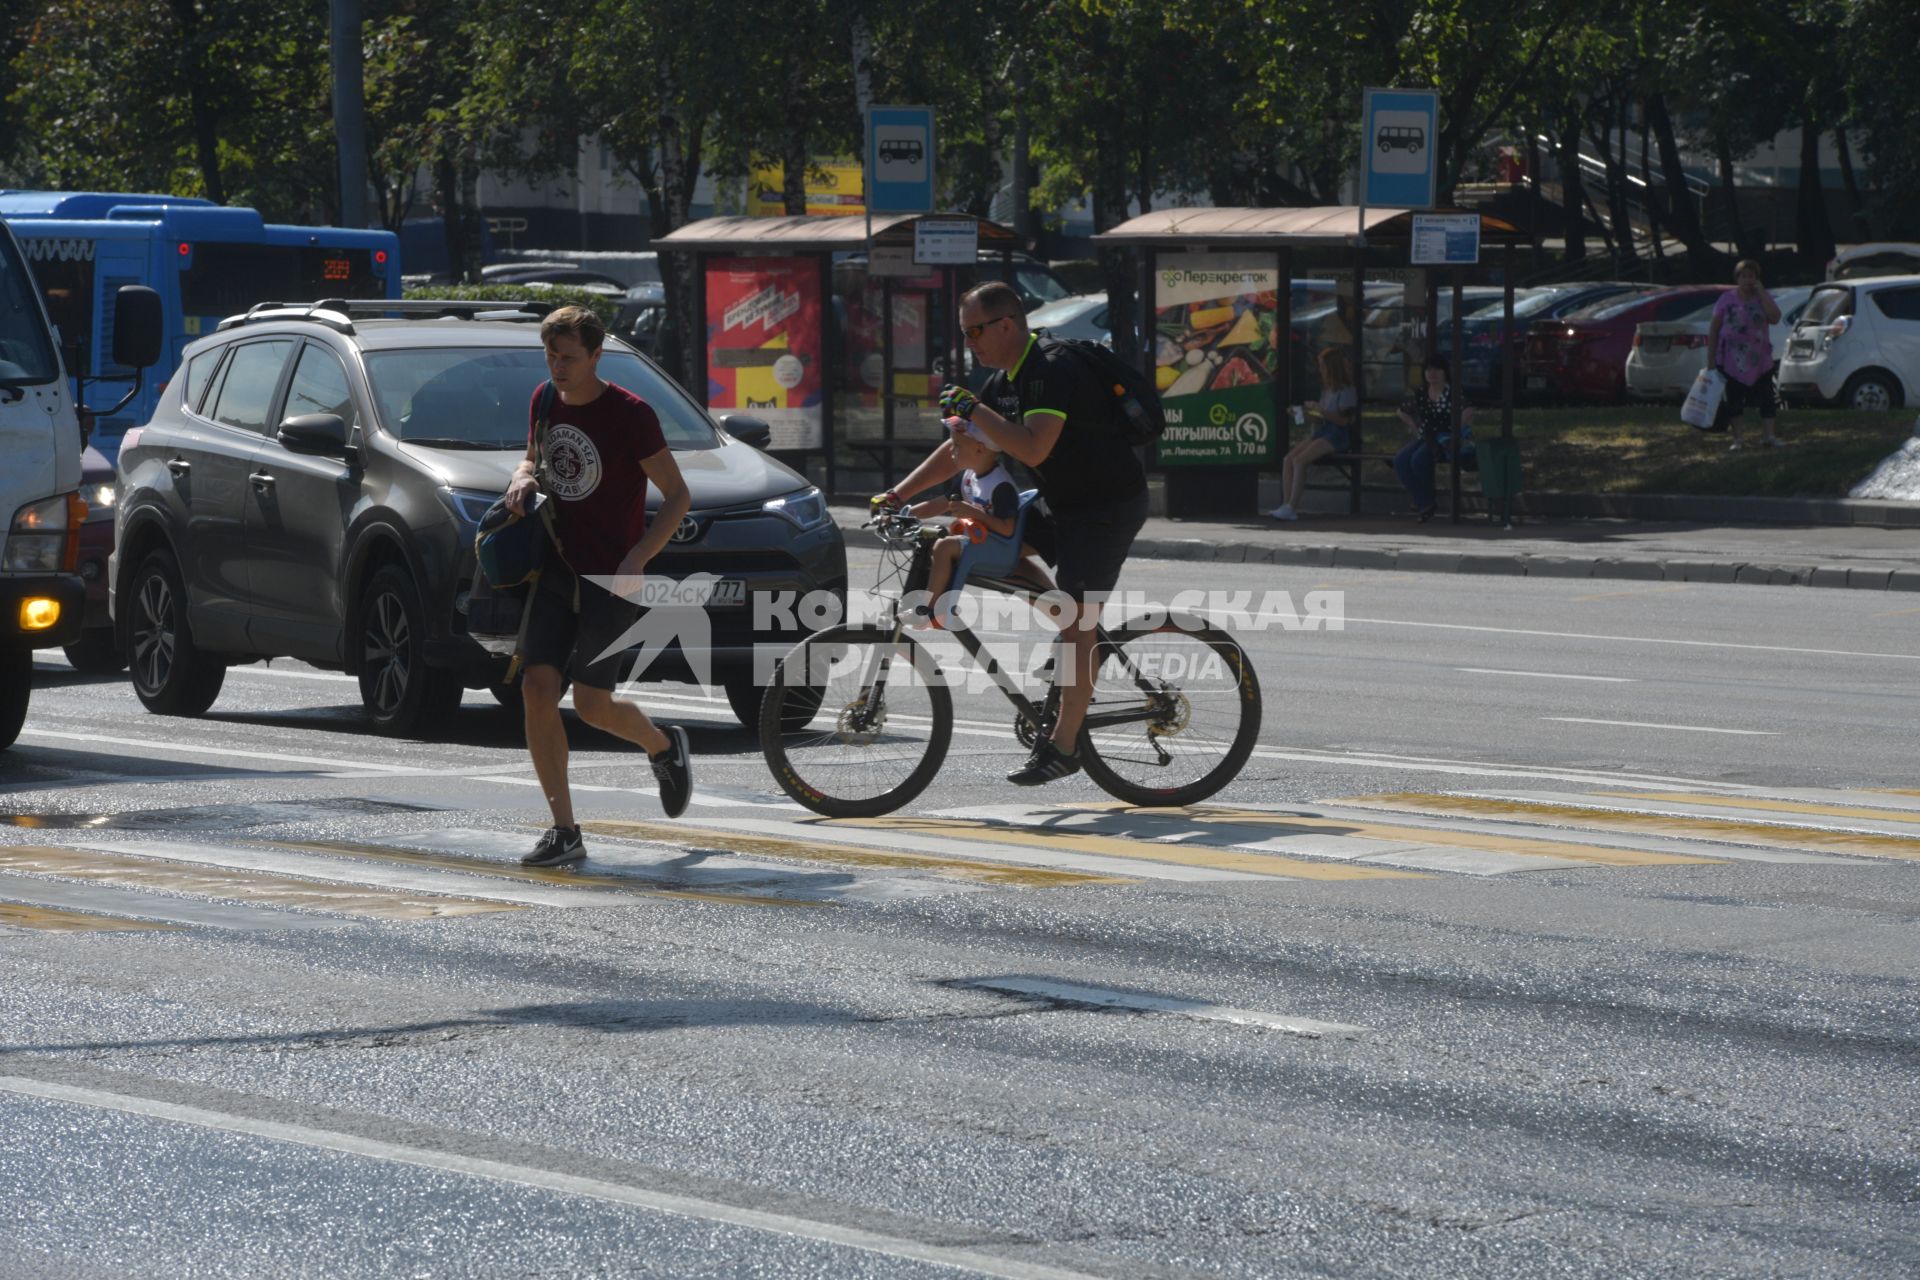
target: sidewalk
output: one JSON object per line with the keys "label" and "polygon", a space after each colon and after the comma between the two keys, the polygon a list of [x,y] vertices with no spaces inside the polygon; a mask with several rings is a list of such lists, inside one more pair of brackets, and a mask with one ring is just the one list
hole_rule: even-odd
{"label": "sidewalk", "polygon": [[[1310,515],[1286,525],[1259,516],[1210,521],[1149,518],[1133,547],[1135,557],[1466,574],[1791,585],[1920,592],[1920,528],[1819,524],[1731,524],[1710,519],[1653,521],[1618,519],[1533,518],[1511,530],[1489,527],[1483,516],[1454,525],[1441,518],[1422,526],[1408,517]],[[836,503],[834,517],[850,537],[857,537],[866,508]]]}

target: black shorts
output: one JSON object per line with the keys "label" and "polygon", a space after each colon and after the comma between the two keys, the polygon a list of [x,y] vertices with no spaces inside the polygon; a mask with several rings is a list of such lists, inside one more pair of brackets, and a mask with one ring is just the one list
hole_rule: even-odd
{"label": "black shorts", "polygon": [[[640,615],[640,606],[621,599],[593,583],[578,578],[568,567],[550,561],[540,576],[528,620],[523,653],[524,665],[550,665],[570,676],[574,684],[607,691],[617,687],[626,667],[626,645],[603,657],[608,647],[618,644]],[[579,611],[573,610],[574,583],[579,583]]]}
{"label": "black shorts", "polygon": [[1750,386],[1724,374],[1724,393],[1720,408],[1716,416],[1716,429],[1723,429],[1732,419],[1741,415],[1750,402],[1756,407],[1760,418],[1770,420],[1778,417],[1779,401],[1776,383],[1777,365],[1772,367]]}
{"label": "black shorts", "polygon": [[1148,500],[1145,491],[1105,508],[1067,512],[1053,511],[1047,521],[1029,525],[1025,539],[1053,567],[1059,589],[1077,601],[1083,601],[1091,594],[1103,594],[1113,591],[1134,540],[1147,518]]}

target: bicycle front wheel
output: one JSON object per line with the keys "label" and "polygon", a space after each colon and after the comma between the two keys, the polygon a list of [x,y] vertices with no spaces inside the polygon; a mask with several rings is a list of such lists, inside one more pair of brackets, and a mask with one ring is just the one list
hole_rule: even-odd
{"label": "bicycle front wheel", "polygon": [[1089,778],[1111,795],[1135,806],[1177,806],[1195,803],[1219,791],[1236,777],[1255,748],[1262,708],[1259,683],[1245,652],[1229,633],[1195,619],[1175,617],[1150,627],[1118,628],[1101,647],[1092,700],[1080,739],[1079,754]]}
{"label": "bicycle front wheel", "polygon": [[[910,639],[876,627],[828,627],[805,640],[781,661],[761,706],[760,729],[763,752],[775,780],[788,795],[816,813],[839,818],[876,816],[894,811],[920,794],[940,769],[952,735],[953,712],[950,692],[932,654]],[[803,719],[798,713],[810,703],[818,709]]]}

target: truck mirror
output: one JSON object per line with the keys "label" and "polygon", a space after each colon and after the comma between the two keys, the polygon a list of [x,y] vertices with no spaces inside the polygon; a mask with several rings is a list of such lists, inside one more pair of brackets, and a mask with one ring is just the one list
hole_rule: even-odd
{"label": "truck mirror", "polygon": [[161,301],[157,291],[147,286],[130,285],[119,288],[116,295],[112,339],[113,361],[124,368],[144,369],[155,364],[161,353],[163,322]]}

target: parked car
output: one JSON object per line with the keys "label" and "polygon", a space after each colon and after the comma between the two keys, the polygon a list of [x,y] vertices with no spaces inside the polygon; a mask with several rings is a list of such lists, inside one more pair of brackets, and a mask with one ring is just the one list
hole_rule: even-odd
{"label": "parked car", "polygon": [[1618,401],[1625,395],[1625,365],[1635,329],[1642,322],[1677,320],[1707,309],[1729,285],[1677,287],[1606,300],[1558,320],[1536,321],[1530,328],[1528,342],[1527,388],[1530,393],[1579,400]]}
{"label": "parked car", "polygon": [[[1515,360],[1517,393],[1525,390],[1524,364],[1529,326],[1535,321],[1559,318],[1604,300],[1640,290],[1642,286],[1617,282],[1548,285],[1516,290],[1513,321],[1507,324],[1502,304],[1485,305],[1463,317],[1462,386],[1470,393],[1486,394],[1500,391],[1503,362],[1509,358]],[[1442,326],[1436,348],[1443,354],[1451,355],[1452,327]]]}
{"label": "parked car", "polygon": [[1053,336],[1065,338],[1078,338],[1111,345],[1107,294],[1103,292],[1075,295],[1048,303],[1032,311],[1027,318],[1030,330],[1044,330]]}
{"label": "parked car", "polygon": [[[1712,321],[1709,310],[1677,321],[1650,321],[1637,326],[1625,369],[1628,395],[1643,399],[1683,399],[1708,360],[1707,340]],[[1811,287],[1794,287],[1770,291],[1781,312],[1781,321],[1770,326],[1770,339],[1775,362],[1783,358],[1788,335],[1803,310],[1812,291]]]}
{"label": "parked car", "polygon": [[1854,279],[1920,272],[1920,244],[1908,242],[1877,242],[1853,246],[1840,251],[1827,265],[1826,279],[1830,281]]}
{"label": "parked car", "polygon": [[1824,284],[1814,290],[1790,336],[1778,376],[1779,390],[1788,401],[1829,403],[1860,410],[1891,410],[1913,402],[1920,389],[1920,274]]}
{"label": "parked car", "polygon": [[544,285],[576,288],[610,297],[624,297],[629,287],[624,282],[606,274],[563,262],[516,262],[485,267],[482,271],[482,283],[489,285]]}
{"label": "parked car", "polygon": [[[140,701],[156,714],[200,715],[217,699],[228,665],[284,656],[356,674],[367,715],[381,732],[421,735],[441,727],[466,688],[491,688],[504,703],[518,696],[502,684],[503,663],[468,636],[463,615],[475,573],[472,547],[477,520],[504,489],[526,446],[528,406],[545,373],[537,303],[503,313],[497,304],[466,303],[463,319],[441,316],[450,304],[378,302],[338,310],[310,306],[235,316],[189,347],[151,422],[128,433],[119,458],[120,538],[109,567],[114,619]],[[651,402],[693,494],[692,510],[648,572],[651,580],[717,575],[707,610],[713,637],[709,652],[655,658],[646,679],[686,679],[704,655],[744,724],[757,724],[756,644],[783,651],[799,638],[798,613],[760,625],[750,604],[760,590],[845,593],[845,547],[820,491],[738,435],[765,437],[766,423],[736,417],[723,429],[663,371],[619,338],[608,337],[599,372]]]}
{"label": "parked car", "polygon": [[659,283],[642,283],[628,289],[622,299],[613,330],[647,356],[658,359],[661,354],[661,338],[667,315],[665,287]]}

